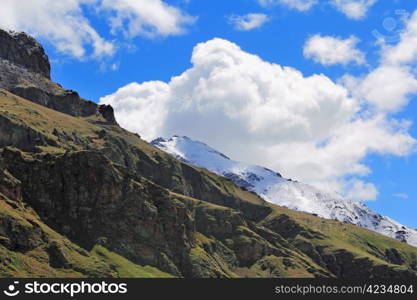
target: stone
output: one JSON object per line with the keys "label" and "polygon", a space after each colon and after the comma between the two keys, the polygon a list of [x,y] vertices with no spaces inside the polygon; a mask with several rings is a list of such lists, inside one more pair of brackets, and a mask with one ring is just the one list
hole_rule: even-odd
{"label": "stone", "polygon": [[33,72],[40,74],[46,78],[50,79],[51,68],[48,57],[45,52],[42,46],[32,37],[23,32],[10,32],[0,29],[0,58],[7,60],[13,63],[24,67]]}

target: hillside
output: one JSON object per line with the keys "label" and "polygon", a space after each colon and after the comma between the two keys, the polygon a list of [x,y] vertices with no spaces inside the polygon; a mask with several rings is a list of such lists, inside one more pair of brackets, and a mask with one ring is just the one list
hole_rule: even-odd
{"label": "hillside", "polygon": [[[270,204],[255,194],[238,186],[229,179],[183,162],[144,141],[137,135],[120,128],[115,121],[111,107],[101,106],[88,101],[50,81],[43,71],[46,67],[32,68],[31,60],[18,60],[0,50],[0,249],[1,254],[0,275],[6,277],[75,277],[213,277],[417,277],[417,248],[359,227],[317,217]],[[34,40],[24,34],[9,34],[2,32],[0,42],[13,44],[14,50],[25,56],[27,41],[21,44],[18,39]],[[32,56],[44,55],[42,47],[32,44]],[[43,62],[39,57],[33,60]]]}
{"label": "hillside", "polygon": [[326,192],[304,183],[284,178],[278,173],[263,167],[257,166],[235,161],[205,144],[186,137],[175,136],[169,139],[158,138],[151,143],[181,160],[197,166],[205,168],[215,173],[233,180],[237,185],[254,192],[266,201],[299,211],[307,212],[326,219],[333,219],[365,228],[402,241],[417,247],[417,230],[403,225],[388,217],[381,215],[367,207],[364,203],[343,197],[339,194]]}

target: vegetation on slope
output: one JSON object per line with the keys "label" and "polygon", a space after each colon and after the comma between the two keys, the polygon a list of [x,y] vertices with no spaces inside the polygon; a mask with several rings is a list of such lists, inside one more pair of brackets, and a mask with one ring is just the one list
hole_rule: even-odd
{"label": "vegetation on slope", "polygon": [[140,278],[171,277],[171,276],[152,267],[137,265],[97,244],[90,253],[76,245],[41,222],[35,212],[18,201],[9,199],[0,193],[0,277],[127,277]]}
{"label": "vegetation on slope", "polygon": [[415,277],[417,273],[417,249],[405,244],[358,227],[297,212],[269,204],[254,194],[238,187],[227,179],[179,161],[145,142],[137,135],[126,131],[115,125],[102,122],[102,116],[73,117],[34,103],[2,90],[0,96],[0,189],[1,200],[0,227],[1,276],[71,276],[106,277],[111,276],[134,277],[167,277],[171,276],[200,277]]}

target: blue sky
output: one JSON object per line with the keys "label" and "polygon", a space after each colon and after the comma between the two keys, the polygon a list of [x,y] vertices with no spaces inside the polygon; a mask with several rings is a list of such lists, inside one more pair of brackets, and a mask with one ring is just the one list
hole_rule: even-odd
{"label": "blue sky", "polygon": [[[240,50],[233,49],[232,44],[216,42],[201,47],[200,52],[207,51],[208,58],[215,52],[231,48],[235,57],[249,60],[245,65],[258,63],[241,53],[249,53],[259,56],[261,61],[294,68],[302,73],[305,78],[317,74],[322,74],[332,80],[334,84],[346,88],[362,113],[353,113],[350,120],[345,123],[337,133],[326,133],[322,141],[311,139],[307,141],[295,140],[286,141],[288,147],[307,147],[312,143],[317,154],[325,157],[316,164],[335,164],[328,176],[303,175],[300,170],[305,165],[292,165],[286,157],[278,135],[270,135],[262,141],[264,154],[257,153],[270,161],[258,159],[256,150],[240,155],[239,143],[223,147],[224,141],[197,130],[189,131],[186,124],[178,124],[167,117],[162,129],[155,133],[170,134],[175,130],[206,142],[234,157],[256,163],[265,163],[281,172],[313,183],[326,184],[348,194],[353,186],[355,198],[376,198],[366,202],[368,206],[409,226],[417,228],[417,190],[415,181],[417,162],[413,138],[417,138],[417,125],[411,124],[408,128],[397,131],[395,124],[404,120],[415,123],[417,104],[414,100],[416,91],[413,81],[405,87],[400,85],[402,77],[392,77],[393,89],[402,91],[394,93],[393,99],[367,99],[366,92],[379,91],[371,79],[366,87],[360,87],[361,81],[383,64],[382,59],[390,60],[389,66],[405,70],[413,78],[416,57],[398,63],[399,58],[389,58],[391,49],[402,43],[406,52],[414,33],[411,26],[417,5],[408,0],[376,1],[347,0],[331,4],[332,0],[322,1],[303,9],[287,3],[305,3],[309,0],[287,1],[259,1],[255,0],[223,1],[218,0],[206,1],[164,1],[165,7],[175,8],[177,28],[173,30],[160,24],[164,21],[148,19],[141,31],[129,33],[127,28],[132,19],[124,18],[126,11],[116,7],[97,9],[101,1],[91,0],[75,1],[70,5],[57,8],[93,28],[102,41],[108,42],[110,46],[99,55],[92,54],[97,48],[91,41],[98,38],[87,37],[81,42],[41,26],[38,20],[30,21],[26,15],[14,15],[12,19],[0,21],[0,26],[31,32],[43,43],[52,62],[52,78],[67,88],[76,90],[84,97],[99,103],[101,97],[110,96],[106,101],[115,106],[120,119],[124,116],[123,96],[131,95],[136,101],[141,101],[142,94],[128,85],[134,81],[142,88],[142,83],[159,80],[163,88],[175,89],[176,84],[170,84],[171,77],[180,75],[187,70],[194,70],[197,75],[208,62],[201,58],[193,64],[190,60],[197,44],[220,38],[239,46]],[[334,139],[341,139],[340,132],[347,132],[357,118],[368,121],[377,115],[382,116],[387,124],[374,129],[376,133],[386,129],[390,144],[398,143],[398,148],[403,147],[407,150],[396,150],[380,141],[364,146],[367,150],[352,159],[352,163],[368,167],[368,172],[346,171],[347,166],[338,161],[337,152],[321,151],[318,144]],[[335,38],[339,42],[354,37],[353,48],[358,52],[352,56],[335,53],[336,61],[326,65],[319,62],[322,47],[313,47],[309,57],[304,51],[308,40],[314,36]],[[248,14],[262,14],[268,21],[251,30],[242,30],[232,21]],[[348,86],[340,80],[347,74],[358,79],[354,87]],[[123,25],[111,27],[108,22],[119,12]],[[363,5],[363,10],[345,10],[352,1]],[[62,25],[74,31],[72,35],[83,34],[69,21]],[[249,130],[241,133],[248,143],[256,139]],[[75,48],[61,47],[65,44],[75,43],[86,51],[82,54]],[[270,144],[281,155],[274,157],[270,151],[264,149]],[[259,62],[259,68],[265,68],[266,72],[275,73],[268,66]],[[192,88],[188,82],[180,82],[181,89]],[[141,127],[126,127],[141,134]],[[407,99],[398,105],[396,98],[403,96]],[[177,99],[178,95],[170,91],[168,98]],[[118,88],[127,86],[125,93],[117,93]],[[388,101],[392,101],[391,109],[384,109]],[[322,105],[337,105],[329,100]],[[44,19],[55,17],[45,13]],[[146,18],[139,14],[131,18]],[[382,40],[378,41],[377,36],[385,40],[384,47]],[[173,118],[179,115],[167,112]],[[231,124],[232,118],[223,124]],[[153,126],[150,120],[145,126]],[[175,123],[168,131],[167,126]],[[153,34],[146,31],[153,28]],[[301,150],[300,157],[306,156]],[[323,95],[333,95],[333,91]],[[112,3],[125,3],[119,0]]]}

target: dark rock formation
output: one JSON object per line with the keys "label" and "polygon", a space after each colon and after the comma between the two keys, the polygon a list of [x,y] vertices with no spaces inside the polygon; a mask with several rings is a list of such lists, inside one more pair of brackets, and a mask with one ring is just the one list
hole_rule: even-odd
{"label": "dark rock formation", "polygon": [[43,76],[50,79],[50,73],[51,69],[48,57],[40,44],[35,41],[35,39],[23,32],[18,33],[5,31],[0,29],[0,58],[7,60],[15,64],[22,66],[35,73],[41,74]]}
{"label": "dark rock formation", "polygon": [[21,97],[44,106],[76,117],[86,117],[100,115],[108,122],[111,124],[116,124],[116,122],[113,114],[113,110],[105,109],[103,105],[98,105],[94,102],[81,99],[77,92],[70,90],[63,90],[58,93],[40,89],[34,86],[17,86],[9,90],[13,93]]}
{"label": "dark rock formation", "polygon": [[[130,276],[142,265],[146,264],[179,277],[374,277],[417,277],[417,250],[405,244],[353,226],[284,209],[267,203],[256,195],[241,188],[228,179],[180,161],[145,142],[140,137],[117,126],[111,106],[100,106],[82,99],[76,92],[63,89],[40,73],[13,61],[9,54],[8,60],[0,60],[0,86],[8,91],[0,90],[0,277],[63,276],[82,276],[97,277]],[[124,269],[130,272],[119,272],[121,261]]]}
{"label": "dark rock formation", "polygon": [[36,40],[24,33],[17,33],[5,31],[0,29],[0,87],[31,101],[55,110],[77,117],[86,117],[95,116],[99,118],[101,122],[112,125],[117,124],[114,115],[113,109],[107,105],[99,105],[91,101],[86,100],[80,97],[77,92],[70,90],[65,90],[59,85],[50,80],[50,65],[48,57],[45,53],[43,48]]}
{"label": "dark rock formation", "polygon": [[111,124],[117,124],[117,122],[114,115],[114,110],[112,106],[108,105],[100,105],[99,107],[99,111],[103,118]]}

